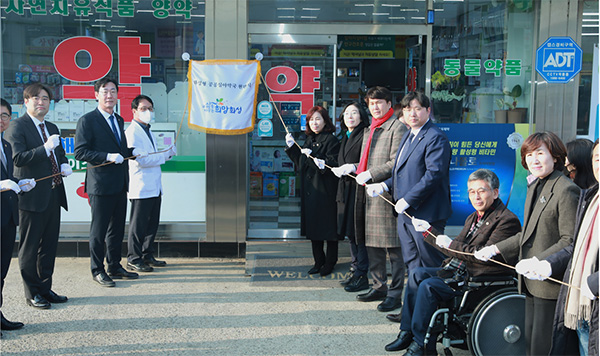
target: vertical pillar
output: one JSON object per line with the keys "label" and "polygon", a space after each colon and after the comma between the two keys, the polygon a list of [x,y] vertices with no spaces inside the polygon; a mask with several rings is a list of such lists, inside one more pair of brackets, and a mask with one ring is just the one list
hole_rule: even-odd
{"label": "vertical pillar", "polygon": [[[206,134],[206,208],[207,242],[228,243],[244,243],[247,231],[247,216],[248,196],[247,192],[248,172],[247,135],[223,136]],[[247,7],[246,0],[206,0],[205,30],[206,42],[206,59],[247,59],[248,53],[247,14]]]}

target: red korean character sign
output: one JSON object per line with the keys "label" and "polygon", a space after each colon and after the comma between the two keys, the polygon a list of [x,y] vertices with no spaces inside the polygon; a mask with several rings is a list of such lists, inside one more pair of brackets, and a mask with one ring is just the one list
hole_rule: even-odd
{"label": "red korean character sign", "polygon": [[[61,42],[55,49],[53,59],[56,70],[66,79],[78,82],[91,82],[101,79],[110,72],[113,62],[112,52],[106,43],[93,37],[72,37]],[[149,63],[142,63],[141,58],[150,58],[150,44],[141,43],[140,37],[118,37],[118,53],[119,97],[121,108],[128,109],[133,99],[141,93],[141,88],[137,86],[127,86],[133,84],[141,84],[141,78],[150,76],[151,68]],[[95,95],[93,85],[63,85],[63,99],[72,99],[95,100]],[[76,55],[82,51],[88,53],[91,59],[89,67],[81,68],[76,61]],[[130,110],[121,110],[120,114],[127,121],[132,121],[132,114]]]}
{"label": "red korean character sign", "polygon": [[297,85],[300,80],[297,72],[293,68],[285,66],[272,67],[266,74],[265,79],[266,84],[270,90],[278,93],[271,94],[274,102],[301,102],[301,114],[307,114],[310,109],[314,106],[314,91],[320,89],[320,70],[316,70],[314,66],[305,66],[301,67],[301,93],[290,93]]}

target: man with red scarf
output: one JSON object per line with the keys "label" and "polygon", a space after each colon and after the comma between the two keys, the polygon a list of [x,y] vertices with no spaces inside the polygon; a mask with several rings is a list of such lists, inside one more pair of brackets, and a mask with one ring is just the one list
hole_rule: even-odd
{"label": "man with red scarf", "polygon": [[[382,199],[370,199],[366,200],[363,185],[368,182],[382,182],[391,176],[395,156],[403,134],[406,130],[405,126],[395,117],[392,107],[392,93],[384,87],[373,87],[367,91],[366,98],[372,118],[370,127],[363,136],[362,155],[358,166],[351,164],[346,164],[341,167],[347,168],[344,174],[356,172],[357,188],[355,218],[357,242],[364,240],[369,260],[369,268],[373,283],[372,288],[366,293],[357,295],[357,299],[364,302],[377,301],[384,301],[378,305],[378,310],[383,312],[398,309],[401,305],[401,295],[404,284],[405,266],[396,230],[393,207]],[[390,256],[392,275],[391,284],[387,286],[386,253]],[[388,193],[384,193],[388,200],[392,198]]]}

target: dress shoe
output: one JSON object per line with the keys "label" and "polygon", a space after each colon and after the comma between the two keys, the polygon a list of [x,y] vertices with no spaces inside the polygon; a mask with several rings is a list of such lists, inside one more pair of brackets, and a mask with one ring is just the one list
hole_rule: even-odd
{"label": "dress shoe", "polygon": [[32,299],[26,299],[27,304],[35,308],[42,309],[49,309],[51,306],[50,302],[40,295],[36,294]]}
{"label": "dress shoe", "polygon": [[308,272],[308,274],[315,274],[319,273],[319,272],[322,267],[322,265],[314,265]]}
{"label": "dress shoe", "polygon": [[325,264],[319,271],[320,275],[322,276],[326,276],[332,273],[335,266],[336,265],[331,265]]}
{"label": "dress shoe", "polygon": [[361,275],[356,277],[343,289],[347,292],[356,292],[369,289],[369,284],[368,279],[366,275]]}
{"label": "dress shoe", "polygon": [[378,301],[383,300],[386,298],[387,292],[382,292],[371,288],[367,293],[357,295],[356,298],[358,301],[365,302]]}
{"label": "dress shoe", "polygon": [[43,296],[45,299],[51,303],[64,303],[68,301],[68,299],[66,296],[62,296],[55,293],[54,291],[50,290],[48,293]]}
{"label": "dress shoe", "polygon": [[163,267],[167,265],[166,261],[155,259],[153,256],[149,258],[145,258],[144,261],[148,266],[161,267]]}
{"label": "dress shoe", "polygon": [[386,318],[390,321],[398,323],[401,323],[401,313],[397,313],[399,314],[390,314],[386,315]]}
{"label": "dress shoe", "polygon": [[403,330],[401,330],[396,340],[391,343],[386,345],[385,348],[386,351],[399,351],[405,349],[409,347],[413,341],[413,336],[412,332]]}
{"label": "dress shoe", "polygon": [[123,268],[119,266],[119,268],[113,271],[108,271],[108,276],[112,278],[113,279],[136,279],[140,276],[136,273],[134,272],[129,272],[127,271]]}
{"label": "dress shoe", "polygon": [[341,281],[340,280],[340,285],[345,286],[347,286],[352,280],[354,276],[355,272],[352,268],[351,268],[348,273],[347,273],[345,278]]}
{"label": "dress shoe", "polygon": [[104,287],[115,287],[115,283],[105,272],[101,272],[93,276],[94,282],[95,281],[99,284]]}
{"label": "dress shoe", "polygon": [[127,264],[127,268],[130,270],[138,272],[151,272],[153,271],[153,267],[151,267],[145,263],[140,261],[141,262],[133,262],[135,263],[129,262]]}
{"label": "dress shoe", "polygon": [[23,323],[19,322],[12,322],[8,320],[1,314],[1,330],[14,330],[22,328],[24,325]]}
{"label": "dress shoe", "polygon": [[412,341],[412,342],[408,347],[407,351],[405,352],[403,356],[423,356],[424,354],[424,348],[417,344],[416,341]]}
{"label": "dress shoe", "polygon": [[384,301],[377,306],[377,309],[382,312],[387,312],[392,311],[401,307],[403,302],[399,299],[391,297],[386,297]]}

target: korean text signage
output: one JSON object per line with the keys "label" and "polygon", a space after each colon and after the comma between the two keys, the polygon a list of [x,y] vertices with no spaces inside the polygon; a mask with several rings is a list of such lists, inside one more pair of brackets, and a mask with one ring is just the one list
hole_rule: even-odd
{"label": "korean text signage", "polygon": [[368,36],[346,35],[341,35],[339,38],[338,45],[340,49],[339,57],[344,58],[394,58],[395,40],[395,36]]}
{"label": "korean text signage", "polygon": [[[485,73],[490,73],[497,77],[501,76],[502,69],[504,68],[506,76],[520,76],[522,69],[521,59],[506,59],[506,61],[499,59],[489,59],[482,62]],[[464,59],[464,76],[481,76],[482,64],[481,59]],[[444,59],[444,75],[451,77],[459,76],[461,67],[461,59]]]}
{"label": "korean text signage", "polygon": [[[139,5],[140,1],[124,0],[61,0],[43,1],[9,0],[5,10],[7,14],[12,12],[24,16],[26,7],[30,11],[31,15],[56,15],[69,16],[72,12],[77,16],[89,16],[95,13],[103,14],[108,17],[112,17],[113,13],[121,17],[133,17],[136,12],[136,5]],[[172,7],[175,11],[175,15],[183,16],[187,19],[191,18],[191,11],[194,9],[192,0],[144,0],[143,3],[150,3],[154,17],[161,19],[169,17]],[[116,11],[112,8],[116,5]]]}
{"label": "korean text signage", "polygon": [[[79,82],[91,82],[101,79],[110,72],[113,62],[113,54],[107,44],[100,40],[92,37],[72,37],[60,42],[55,49],[53,57],[54,66],[59,74],[70,81]],[[119,96],[121,108],[129,108],[132,100],[141,93],[141,88],[130,84],[141,84],[141,77],[147,77],[151,75],[151,65],[147,63],[141,63],[141,58],[150,58],[150,44],[141,43],[140,37],[118,37],[118,58]],[[93,84],[87,85],[63,85],[63,97],[68,100],[72,99],[95,100],[95,96]],[[78,52],[87,52],[91,58],[91,64],[85,68],[80,67],[75,60]],[[125,121],[131,121],[132,117],[131,110],[119,110]]]}
{"label": "korean text signage", "polygon": [[278,102],[301,102],[301,114],[307,114],[310,109],[314,106],[314,91],[320,89],[320,70],[316,70],[314,66],[301,66],[301,78],[300,93],[289,93],[296,88],[300,80],[298,74],[295,69],[285,66],[272,67],[266,74],[265,77],[266,86],[273,92],[277,92],[272,94],[273,101]]}
{"label": "korean text signage", "polygon": [[582,65],[582,50],[576,42],[571,37],[550,37],[536,50],[536,71],[549,83],[566,83],[581,71]]}

